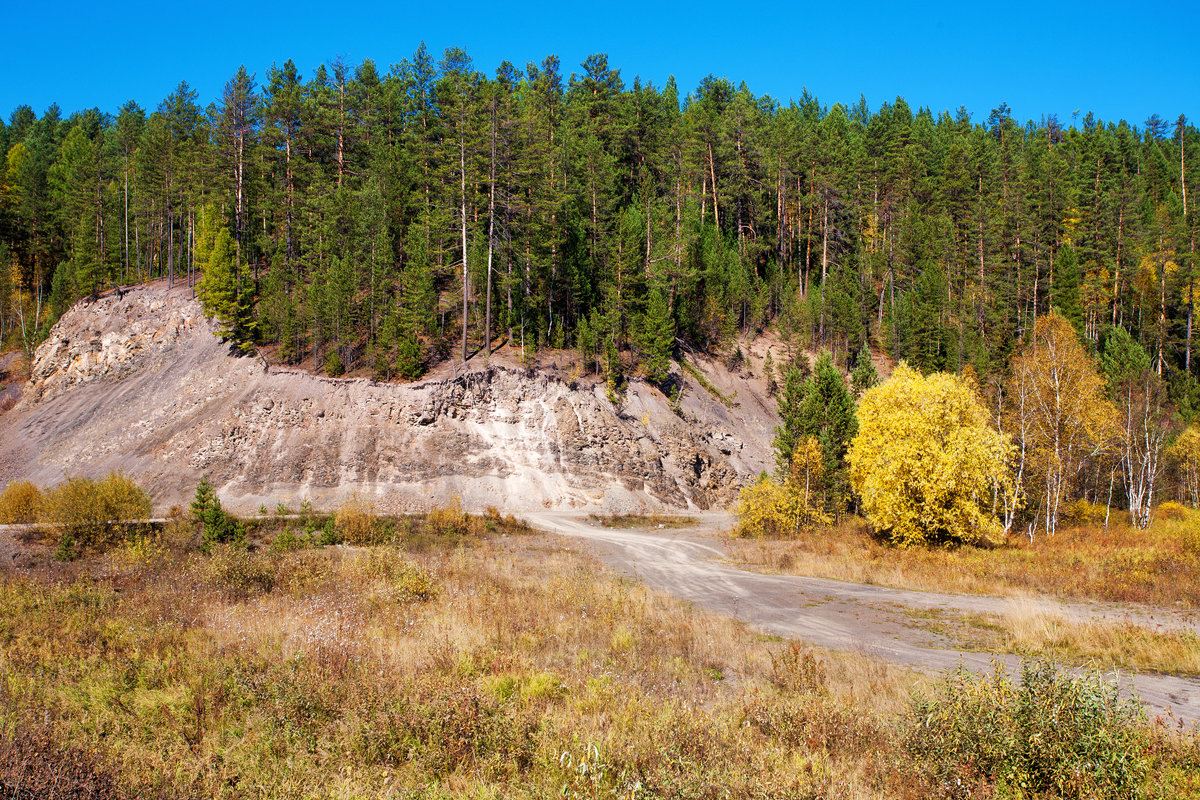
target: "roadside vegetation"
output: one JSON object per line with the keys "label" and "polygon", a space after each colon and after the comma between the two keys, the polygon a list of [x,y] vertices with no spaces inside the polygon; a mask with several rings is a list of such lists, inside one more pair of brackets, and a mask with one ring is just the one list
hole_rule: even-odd
{"label": "roadside vegetation", "polygon": [[646,528],[677,528],[686,527],[696,524],[697,519],[691,516],[671,514],[650,513],[646,514],[628,513],[629,514],[590,515],[589,519],[607,528],[625,529]]}
{"label": "roadside vegetation", "polygon": [[1006,373],[982,383],[970,364],[957,373],[922,373],[901,361],[882,384],[863,352],[849,383],[824,355],[809,376],[798,363],[789,368],[779,396],[780,424],[774,441],[779,469],[743,490],[737,508],[732,559],[758,568],[911,589],[1003,595],[1050,595],[1191,609],[1200,607],[1200,469],[1200,438],[1192,406],[1172,402],[1148,351],[1120,327],[1092,341],[1081,335],[1067,316],[1052,312],[1039,316],[1026,343],[1012,355]]}
{"label": "roadside vegetation", "polygon": [[909,610],[917,625],[950,636],[956,647],[991,653],[1008,653],[1107,670],[1151,672],[1185,676],[1200,676],[1200,636],[1192,629],[1160,624],[1145,627],[1131,620],[1082,620],[1028,599],[1014,599],[998,614],[963,613],[952,609]]}
{"label": "roadside vegetation", "polygon": [[1106,529],[1103,523],[1104,509],[1081,505],[1069,510],[1093,521],[1064,526],[1052,537],[1014,535],[988,547],[966,546],[902,548],[893,545],[859,517],[848,517],[833,526],[806,534],[784,537],[734,538],[728,544],[729,558],[738,563],[762,571],[814,576],[907,589],[1019,597],[1049,595],[1063,598],[1139,603],[1169,608],[1200,609],[1200,513],[1172,503],[1149,530],[1138,530],[1115,512]]}
{"label": "roadside vegetation", "polygon": [[[166,525],[65,562],[48,557],[21,571],[0,568],[0,796],[215,798],[219,797],[862,797],[1182,797],[1200,787],[1200,752],[1191,734],[1146,716],[1097,678],[1071,678],[1049,665],[1031,663],[1020,677],[917,676],[850,653],[831,653],[769,637],[615,577],[590,560],[552,546],[511,518],[467,515],[454,506],[402,521],[375,516],[368,502],[352,498],[333,514],[297,513],[220,521],[245,535],[205,541],[205,524],[218,518],[202,489],[194,512],[175,513]],[[327,530],[354,546],[323,546]]]}
{"label": "roadside vegetation", "polygon": [[136,533],[138,528],[148,528],[152,507],[149,495],[131,479],[118,471],[99,479],[80,477],[70,478],[44,491],[28,481],[11,482],[0,496],[0,524],[41,524],[56,546],[59,558],[70,559],[85,550],[105,549]]}

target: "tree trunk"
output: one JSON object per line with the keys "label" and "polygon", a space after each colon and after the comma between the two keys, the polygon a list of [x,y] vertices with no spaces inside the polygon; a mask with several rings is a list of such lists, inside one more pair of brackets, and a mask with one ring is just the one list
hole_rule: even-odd
{"label": "tree trunk", "polygon": [[468,308],[469,284],[468,261],[467,220],[465,177],[465,140],[460,133],[460,205],[461,227],[462,265],[462,289],[463,295],[462,318],[462,343],[461,354],[463,363],[467,362]]}
{"label": "tree trunk", "polygon": [[485,353],[490,356],[492,339],[491,318],[492,268],[494,241],[496,146],[496,122],[495,99],[493,95],[492,110],[490,180],[488,219],[488,238],[486,292],[485,329]]}
{"label": "tree trunk", "polygon": [[715,171],[715,164],[713,150],[711,144],[708,144],[708,153],[709,169],[711,180],[711,189],[714,208],[714,222],[718,231],[720,227],[719,214],[719,205]]}

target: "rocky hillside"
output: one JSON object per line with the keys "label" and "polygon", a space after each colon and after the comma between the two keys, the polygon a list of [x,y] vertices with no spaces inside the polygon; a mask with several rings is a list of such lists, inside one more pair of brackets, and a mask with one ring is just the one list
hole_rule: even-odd
{"label": "rocky hillside", "polygon": [[37,353],[20,403],[0,416],[0,485],[22,477],[46,485],[70,475],[93,475],[120,468],[147,486],[161,508],[186,501],[201,475],[208,475],[227,504],[244,511],[308,498],[317,506],[331,506],[356,491],[391,511],[421,509],[459,495],[467,508],[492,506],[511,512],[549,508],[614,511],[704,508],[729,504],[738,488],[771,463],[770,441],[776,416],[747,372],[732,375],[719,364],[700,361],[708,382],[724,394],[726,403],[688,377],[680,416],[657,389],[634,380],[619,409],[607,400],[602,386],[573,380],[551,364],[532,372],[500,356],[442,368],[417,384],[390,384],[361,379],[331,379],[271,366],[257,357],[231,357],[186,287],[157,284],[79,304],[64,316]]}

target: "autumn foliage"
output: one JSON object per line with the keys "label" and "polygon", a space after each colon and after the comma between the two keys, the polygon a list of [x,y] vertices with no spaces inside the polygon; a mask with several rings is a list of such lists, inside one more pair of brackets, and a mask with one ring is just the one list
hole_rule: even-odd
{"label": "autumn foliage", "polygon": [[871,523],[898,545],[949,542],[981,542],[997,539],[1003,531],[994,513],[994,498],[1010,479],[1008,465],[1013,449],[1007,436],[995,430],[968,382],[959,376],[937,372],[925,378],[902,362],[887,382],[866,392],[859,408],[859,431],[849,450],[850,480]]}
{"label": "autumn foliage", "polygon": [[808,437],[796,445],[792,453],[791,465],[782,482],[773,479],[765,474],[755,483],[742,490],[736,512],[738,523],[735,531],[738,536],[791,536],[830,525],[832,518],[822,510],[820,501],[826,482],[822,448],[816,437]]}

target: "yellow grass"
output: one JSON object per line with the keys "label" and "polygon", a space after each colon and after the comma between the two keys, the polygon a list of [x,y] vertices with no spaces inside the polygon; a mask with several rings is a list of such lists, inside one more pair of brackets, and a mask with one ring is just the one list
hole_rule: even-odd
{"label": "yellow grass", "polygon": [[732,560],[762,571],[814,576],[909,589],[1008,596],[1054,595],[1059,597],[1152,604],[1169,607],[1200,608],[1200,514],[1190,510],[1180,519],[1175,511],[1157,518],[1149,531],[1133,530],[1125,520],[1114,519],[1106,531],[1101,523],[1064,528],[1053,536],[1037,535],[1032,543],[1025,536],[1014,536],[997,548],[895,548],[873,537],[865,522],[852,520],[830,529],[787,540],[731,540],[729,547]]}
{"label": "yellow grass", "polygon": [[1118,669],[1192,676],[1200,675],[1200,638],[1191,630],[1150,629],[1133,621],[1111,622],[1075,620],[1058,610],[1050,609],[1027,599],[1013,599],[1000,614],[966,615],[957,621],[953,614],[938,615],[949,624],[948,631],[959,633],[968,645],[991,652],[1003,652],[1042,657],[1103,669]]}

